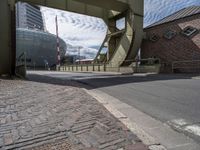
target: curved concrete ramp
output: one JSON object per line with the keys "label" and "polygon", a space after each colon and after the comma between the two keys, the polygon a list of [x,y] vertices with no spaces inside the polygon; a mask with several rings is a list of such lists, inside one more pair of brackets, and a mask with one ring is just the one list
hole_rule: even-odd
{"label": "curved concrete ramp", "polygon": [[[133,13],[131,9],[129,9],[129,10],[125,12],[125,28],[124,33],[120,36],[122,37],[113,37],[113,41],[110,41],[109,45],[110,45],[109,53],[112,52],[111,54],[112,54],[108,61],[109,66],[115,67],[114,66],[118,67],[119,66],[124,62],[130,51],[132,51],[132,47],[130,47],[134,44],[132,44],[134,37],[134,29],[133,24],[134,20]],[[113,49],[114,47],[111,45],[114,40],[115,40],[116,48],[113,52]],[[109,27],[110,31],[111,29],[113,27]],[[136,51],[135,53],[137,53]]]}
{"label": "curved concrete ramp", "polygon": [[135,59],[137,55],[140,48],[143,36],[143,18],[141,16],[135,15],[134,14],[134,19],[133,24],[134,30],[133,37],[132,39],[130,48],[125,60],[124,61],[121,65],[126,66],[132,63]]}
{"label": "curved concrete ramp", "polygon": [[[106,41],[108,44],[107,61],[107,66],[108,68],[124,66],[128,66],[134,62],[136,56],[140,48],[141,43],[143,35],[143,16],[134,12],[133,8],[129,8],[129,9],[119,14],[115,14],[111,12],[113,16],[107,20],[104,21],[107,23],[108,29],[107,38],[108,36],[107,41],[104,40],[103,46]],[[116,28],[117,24],[116,25],[117,20],[121,19],[125,17],[125,29],[120,30]],[[102,46],[99,51],[95,60],[95,62],[99,62],[96,60],[101,51]]]}

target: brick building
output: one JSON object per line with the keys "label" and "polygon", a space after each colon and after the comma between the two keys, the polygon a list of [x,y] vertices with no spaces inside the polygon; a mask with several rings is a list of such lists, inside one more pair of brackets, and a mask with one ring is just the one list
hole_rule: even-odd
{"label": "brick building", "polygon": [[185,8],[159,21],[145,28],[146,36],[143,42],[141,50],[141,55],[142,59],[151,58],[159,58],[161,61],[161,72],[173,72],[171,71],[180,72],[200,72],[200,14],[200,6],[193,6],[191,7]]}

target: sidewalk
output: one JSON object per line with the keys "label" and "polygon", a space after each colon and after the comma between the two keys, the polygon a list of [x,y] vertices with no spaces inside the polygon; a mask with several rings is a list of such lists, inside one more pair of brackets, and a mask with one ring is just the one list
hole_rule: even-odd
{"label": "sidewalk", "polygon": [[43,150],[51,150],[55,149],[68,150],[147,150],[143,143],[119,121],[114,117],[96,100],[90,96],[83,90],[79,88],[77,83],[69,81],[64,81],[56,79],[52,80],[52,78],[37,76],[30,77],[33,81],[10,80],[0,79],[0,149],[20,149]]}

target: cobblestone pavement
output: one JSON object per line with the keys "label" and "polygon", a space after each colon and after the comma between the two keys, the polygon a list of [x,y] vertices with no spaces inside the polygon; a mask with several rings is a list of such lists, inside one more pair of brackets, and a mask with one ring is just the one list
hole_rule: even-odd
{"label": "cobblestone pavement", "polygon": [[84,90],[80,89],[77,84],[70,81],[63,81],[56,79],[38,76],[31,76],[32,81],[10,80],[0,79],[0,149],[19,149],[42,150],[102,150],[142,150],[147,149],[136,136],[131,133],[124,125],[115,118],[100,104],[94,99],[85,93]]}

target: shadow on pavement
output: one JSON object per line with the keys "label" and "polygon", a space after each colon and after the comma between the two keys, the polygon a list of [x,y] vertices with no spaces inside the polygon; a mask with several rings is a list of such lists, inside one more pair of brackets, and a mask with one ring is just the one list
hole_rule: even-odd
{"label": "shadow on pavement", "polygon": [[37,82],[42,83],[57,85],[64,86],[80,87],[80,84],[77,82],[70,79],[66,80],[68,79],[63,79],[54,77],[50,77],[45,75],[32,74],[28,74],[26,79],[29,81]]}
{"label": "shadow on pavement", "polygon": [[92,89],[101,88],[105,87],[114,86],[131,83],[140,83],[145,82],[160,81],[175,80],[188,79],[192,79],[192,78],[197,76],[198,75],[180,74],[150,74],[145,76],[139,75],[134,75],[136,76],[131,75],[127,76],[119,76],[103,78],[95,78],[79,80],[79,82],[83,84],[88,85],[87,89]]}
{"label": "shadow on pavement", "polygon": [[75,79],[71,78],[67,79],[68,78],[63,79],[58,77],[51,77],[43,75],[33,74],[29,74],[27,77],[28,80],[31,81],[51,84],[64,86],[83,87],[89,89],[93,89],[105,87],[113,86],[131,83],[139,83],[144,82],[161,81],[171,80],[188,79],[192,79],[192,78],[197,76],[198,75],[186,74],[159,74],[139,75],[124,75],[106,76],[102,76],[102,78],[98,76],[97,78],[93,77],[84,79]]}

